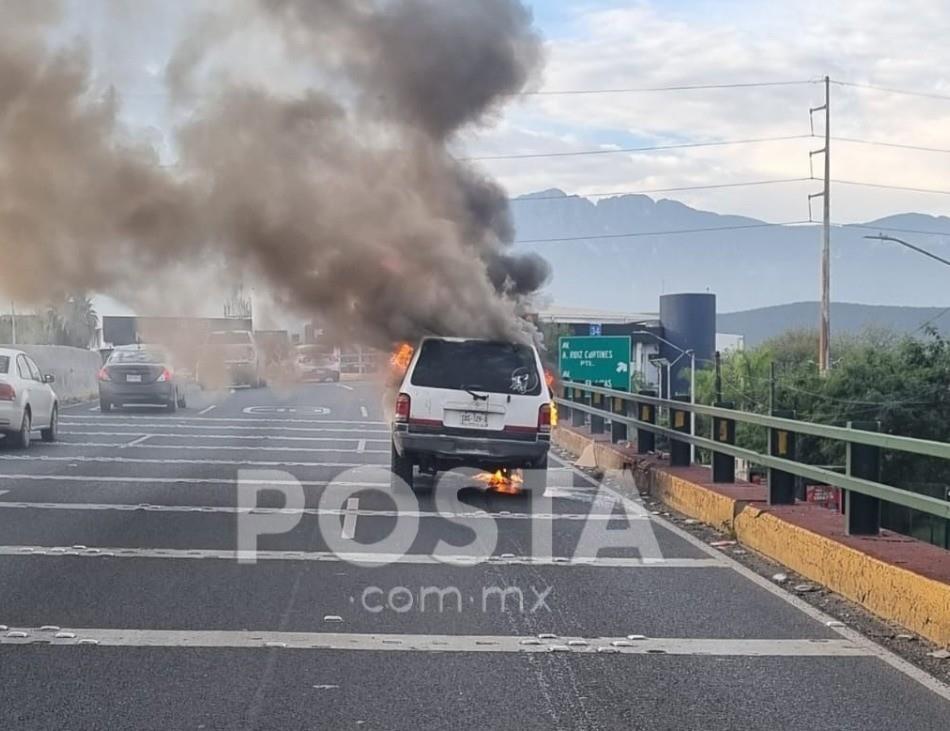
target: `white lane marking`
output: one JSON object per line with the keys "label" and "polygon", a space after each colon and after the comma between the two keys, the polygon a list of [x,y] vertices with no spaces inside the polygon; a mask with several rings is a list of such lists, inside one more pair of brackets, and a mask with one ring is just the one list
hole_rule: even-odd
{"label": "white lane marking", "polygon": [[355,390],[353,387],[346,384],[340,383],[334,383],[335,386],[351,392]]}
{"label": "white lane marking", "polygon": [[[223,431],[251,431],[255,432],[266,431],[295,432],[381,434],[390,434],[390,430],[386,429],[330,428],[308,427],[258,426],[181,424],[165,422],[135,421],[114,422],[103,419],[92,421],[69,421],[69,427],[86,426],[92,426],[100,428],[122,428],[139,429],[143,427],[154,428]],[[60,432],[79,434],[97,432],[87,432],[81,429],[77,430],[67,429]]]}
{"label": "white lane marking", "polygon": [[[219,422],[235,422],[251,424],[255,423],[272,424],[309,424],[332,425],[367,426],[373,425],[378,426],[389,426],[389,422],[366,420],[297,419],[293,418],[279,419],[273,419],[238,417],[170,417],[161,421],[167,425],[175,425],[186,422],[214,423]],[[108,423],[113,419],[121,419],[133,423],[138,421],[135,416],[125,415],[123,416],[105,417],[101,420],[96,420],[96,423]],[[71,423],[84,417],[62,414],[60,418]],[[141,419],[153,418],[151,415],[147,416],[143,415]]]}
{"label": "white lane marking", "polygon": [[[45,475],[23,474],[0,474],[0,480],[69,483],[117,483],[150,485],[159,484],[163,485],[178,484],[223,485],[233,489],[237,479],[215,478],[201,478],[170,476],[164,477],[110,476]],[[260,485],[318,487],[360,487],[386,489],[390,482],[372,482],[325,480],[250,480],[244,479],[245,484]]]}
{"label": "white lane marking", "polygon": [[[204,439],[231,440],[297,441],[314,442],[366,442],[389,443],[390,439],[359,439],[350,436],[332,437],[289,436],[283,435],[242,435],[220,434],[181,434],[151,433],[147,436],[154,438],[172,438],[197,440]],[[132,436],[136,432],[93,431],[83,432],[67,430],[60,432],[60,435],[91,436]],[[61,444],[79,444],[79,442],[65,442]]]}
{"label": "white lane marking", "polygon": [[[95,406],[97,407],[90,408],[89,411],[92,412],[97,412],[101,409],[100,408],[99,406]],[[66,416],[68,415],[63,414],[62,416]]]}
{"label": "white lane marking", "polygon": [[10,645],[26,645],[37,642],[59,646],[72,646],[95,643],[101,646],[132,647],[188,647],[374,651],[532,653],[557,651],[566,654],[582,655],[608,652],[612,654],[769,657],[864,657],[874,654],[846,640],[766,639],[647,638],[640,640],[630,640],[625,637],[554,637],[541,640],[535,637],[504,635],[369,634],[357,633],[211,630],[184,630],[69,628],[58,632],[58,638],[42,628],[13,628],[0,637],[0,643]]}
{"label": "white lane marking", "polygon": [[[17,502],[0,502],[0,511],[10,509],[45,510],[116,511],[122,512],[143,510],[152,512],[183,513],[199,512],[216,514],[309,515],[313,516],[326,515],[349,517],[355,517],[376,518],[408,518],[431,519],[445,518],[511,520],[548,520],[593,521],[610,522],[619,518],[615,515],[606,513],[581,514],[577,513],[500,513],[481,510],[436,512],[426,511],[407,511],[359,509],[359,498],[349,498],[345,508],[339,509],[317,508],[292,509],[286,508],[241,508],[229,506],[163,505],[123,503],[89,503]],[[626,515],[626,520],[648,520],[647,515]],[[385,483],[365,483],[365,486],[383,489]],[[346,535],[347,523],[343,522],[344,538],[353,538],[353,534]],[[351,488],[355,483],[347,483]]]}
{"label": "white lane marking", "polygon": [[356,523],[359,512],[359,498],[348,498],[344,512],[344,517],[341,535],[342,539],[347,540],[353,540],[355,536]]}
{"label": "white lane marking", "polygon": [[369,417],[367,406],[362,406],[360,407],[361,415],[364,419]]}
{"label": "white lane marking", "polygon": [[475,553],[441,556],[420,553],[398,554],[361,551],[343,552],[267,551],[241,551],[210,549],[164,549],[105,547],[87,547],[82,549],[54,546],[0,545],[0,556],[45,557],[127,558],[206,559],[276,561],[345,562],[360,565],[378,566],[391,564],[412,565],[450,565],[456,567],[473,567],[481,565],[515,565],[609,568],[669,569],[725,568],[719,558],[701,559],[671,558],[572,557],[495,555],[487,556]]}
{"label": "white lane marking", "polygon": [[121,448],[125,448],[134,447],[142,444],[149,439],[153,435],[146,434],[130,442],[123,444]]}
{"label": "white lane marking", "polygon": [[[56,449],[76,447],[91,448],[116,447],[122,446],[129,447],[138,447],[151,450],[234,451],[249,452],[247,451],[310,453],[330,453],[353,454],[358,452],[354,449],[329,448],[313,447],[296,447],[292,446],[282,447],[255,446],[209,445],[168,445],[152,444],[134,445],[121,442],[115,443],[87,442],[53,442],[43,445],[43,449]],[[374,450],[366,449],[363,453],[376,454],[390,454],[390,450]],[[9,458],[3,455],[0,459]]]}
{"label": "white lane marking", "polygon": [[[255,415],[290,414],[298,413],[296,408],[290,407],[279,407],[253,406],[242,409],[242,414]],[[312,412],[317,415],[330,415],[331,409],[324,407],[311,407]]]}
{"label": "white lane marking", "polygon": [[8,493],[10,491],[8,490],[0,490],[0,496],[1,496]]}
{"label": "white lane marking", "polygon": [[202,416],[206,414],[209,413],[217,408],[217,404],[213,404],[198,412],[198,416]]}
{"label": "white lane marking", "polygon": [[[359,439],[357,447],[357,453],[365,453],[366,451],[367,439]],[[382,440],[372,440],[375,441],[384,441]]]}
{"label": "white lane marking", "polygon": [[[721,558],[725,564],[751,582],[829,628],[837,634],[862,647],[899,672],[946,700],[950,701],[950,687],[909,662],[853,629],[828,624],[837,620],[753,571],[726,554],[711,547],[695,536],[659,516],[650,515],[652,519],[671,532],[700,549],[707,555]],[[550,456],[595,487],[601,488],[618,498],[625,504],[634,502],[617,491],[601,483],[552,452]]]}
{"label": "white lane marking", "polygon": [[[181,464],[204,465],[244,466],[248,465],[276,467],[286,466],[293,467],[337,467],[341,468],[366,467],[367,462],[306,462],[284,461],[248,460],[181,459],[159,459],[115,457],[73,456],[62,457],[38,456],[0,455],[0,461],[58,462],[79,463],[154,464],[160,465]],[[383,466],[382,462],[375,466]]]}

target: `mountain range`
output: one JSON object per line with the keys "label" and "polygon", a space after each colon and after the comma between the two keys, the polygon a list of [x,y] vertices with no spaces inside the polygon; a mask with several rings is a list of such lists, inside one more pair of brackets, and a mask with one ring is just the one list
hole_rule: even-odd
{"label": "mountain range", "polygon": [[[699,210],[673,200],[656,200],[644,195],[628,195],[592,200],[553,189],[514,198],[512,205],[518,249],[538,252],[550,261],[554,274],[547,291],[556,304],[620,311],[655,311],[661,293],[715,292],[720,313],[804,302],[817,298],[820,225],[772,226],[758,219]],[[832,228],[832,296],[835,301],[906,307],[950,306],[950,268],[897,244],[868,240],[863,237],[880,232],[896,236],[950,259],[950,218],[912,213]],[[890,317],[896,313],[879,310],[864,315]]]}

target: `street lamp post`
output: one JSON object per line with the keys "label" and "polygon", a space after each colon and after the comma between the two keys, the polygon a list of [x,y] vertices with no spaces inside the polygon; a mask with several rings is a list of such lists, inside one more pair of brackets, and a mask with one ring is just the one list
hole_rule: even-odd
{"label": "street lamp post", "polygon": [[[691,349],[684,350],[675,344],[656,334],[645,330],[632,332],[632,334],[650,336],[678,351],[680,355],[672,362],[666,361],[667,378],[667,398],[672,398],[671,367],[685,356],[689,356],[691,366],[690,371],[690,403],[694,407],[696,403],[696,390],[695,386],[696,366],[695,350]],[[690,412],[690,422],[691,434],[695,436],[695,409]],[[695,462],[695,445],[690,443],[690,459],[691,463]]]}

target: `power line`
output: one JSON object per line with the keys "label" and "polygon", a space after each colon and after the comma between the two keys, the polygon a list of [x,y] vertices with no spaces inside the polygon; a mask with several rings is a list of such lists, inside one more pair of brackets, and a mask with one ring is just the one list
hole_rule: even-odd
{"label": "power line", "polygon": [[748,88],[777,87],[814,84],[817,80],[789,80],[783,81],[732,83],[702,84],[696,84],[650,87],[638,87],[603,89],[542,90],[522,92],[515,96],[543,96],[615,94],[706,90]]}
{"label": "power line", "polygon": [[593,240],[631,238],[664,235],[671,235],[712,232],[717,231],[756,229],[761,228],[791,226],[814,223],[806,220],[776,223],[768,223],[764,222],[749,224],[687,229],[665,230],[645,232],[634,232],[615,234],[595,234],[587,236],[562,237],[538,239],[523,239],[512,242],[516,244],[548,243],[582,241]]}
{"label": "power line", "polygon": [[938,148],[885,141],[846,137],[839,137],[835,136],[831,138],[836,141],[876,146],[937,153],[950,153],[950,149],[946,148]]}
{"label": "power line", "polygon": [[934,324],[938,320],[950,313],[950,307],[947,307],[939,313],[931,318],[927,320],[917,327],[911,334],[915,334],[922,331],[929,326]]}
{"label": "power line", "polygon": [[831,83],[840,86],[866,89],[889,93],[911,96],[937,99],[944,100],[950,100],[950,95],[946,95],[929,92],[918,91],[887,87],[866,83],[840,81],[832,79]]}
{"label": "power line", "polygon": [[727,146],[806,139],[811,138],[811,134],[717,141],[697,142],[627,148],[619,148],[561,152],[535,153],[483,156],[466,157],[457,159],[464,162],[544,158],[574,157],[579,156],[618,154],[695,148]]}
{"label": "power line", "polygon": [[913,229],[906,229],[894,227],[878,226],[867,224],[834,224],[843,228],[855,228],[876,231],[883,231],[899,233],[908,233],[920,235],[935,236],[941,236],[943,237],[950,236],[950,232],[946,231],[929,231]]}
{"label": "power line", "polygon": [[876,183],[836,179],[832,179],[832,183],[839,184],[901,191],[936,194],[950,195],[950,190],[935,189],[903,186]]}
{"label": "power line", "polygon": [[647,194],[734,188],[805,182],[814,179],[809,177],[791,178],[755,181],[688,186],[684,186],[665,188],[645,189],[636,191],[622,191],[590,193],[541,196],[527,196],[510,198],[510,202],[525,202],[551,200],[563,200],[581,198],[591,198],[614,197],[628,195],[640,195]]}

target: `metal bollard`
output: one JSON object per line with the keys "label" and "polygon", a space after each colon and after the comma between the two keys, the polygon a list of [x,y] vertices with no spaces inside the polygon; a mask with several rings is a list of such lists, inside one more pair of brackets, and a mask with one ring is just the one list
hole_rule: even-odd
{"label": "metal bollard", "polygon": [[[637,448],[638,454],[646,454],[650,452],[654,452],[656,448],[656,437],[655,433],[645,429],[637,428]],[[655,425],[657,420],[656,406],[650,404],[641,403],[636,404],[637,412],[637,419],[642,422]],[[652,397],[656,397],[656,391],[650,390],[642,390],[639,394]]]}
{"label": "metal bollard", "polygon": [[[571,424],[574,427],[583,427],[586,422],[586,413],[579,409],[572,409]],[[576,388],[573,388],[573,401],[580,404],[586,404],[586,393]]]}
{"label": "metal bollard", "polygon": [[[687,466],[691,465],[690,454],[690,446],[687,442],[671,439],[670,448],[670,465],[676,467]],[[691,426],[690,413],[684,409],[670,407],[670,414],[671,430],[687,434],[691,434]],[[676,394],[673,400],[685,402],[689,402],[689,395]]]}
{"label": "metal bollard", "polygon": [[[796,494],[796,479],[793,474],[769,467],[768,480],[768,504],[774,505],[787,504],[795,504]],[[769,433],[769,454],[783,459],[794,460],[796,456],[796,434],[788,430],[770,428]],[[773,415],[782,418],[795,418],[795,411],[776,410]]]}
{"label": "metal bollard", "polygon": [[[615,444],[627,441],[628,437],[628,428],[626,424],[618,421],[612,421],[611,430],[611,441]],[[630,402],[615,396],[612,400],[612,413],[627,417],[629,410]]]}
{"label": "metal bollard", "polygon": [[[605,433],[605,421],[604,417],[591,414],[590,419],[590,433],[593,435],[599,435]],[[594,408],[605,409],[605,397],[599,393],[593,393],[591,396],[591,404]]]}
{"label": "metal bollard", "polygon": [[[713,483],[735,483],[735,457],[714,451],[712,458]],[[736,420],[722,417],[713,417],[713,437],[714,441],[730,445],[735,445],[736,439]],[[714,406],[725,409],[734,409],[736,405],[732,402],[718,402]]]}
{"label": "metal bollard", "polygon": [[[845,497],[846,535],[879,535],[881,522],[881,499],[848,490]],[[881,463],[881,451],[879,447],[858,444],[849,442],[847,446],[847,474],[851,476],[876,481],[880,481]],[[863,431],[880,431],[880,422],[848,422],[848,428]]]}
{"label": "metal bollard", "polygon": [[[563,403],[558,405],[558,413],[559,421],[567,422],[571,417],[572,409]],[[572,389],[568,386],[560,386],[559,388],[562,401],[568,401],[572,400]]]}

